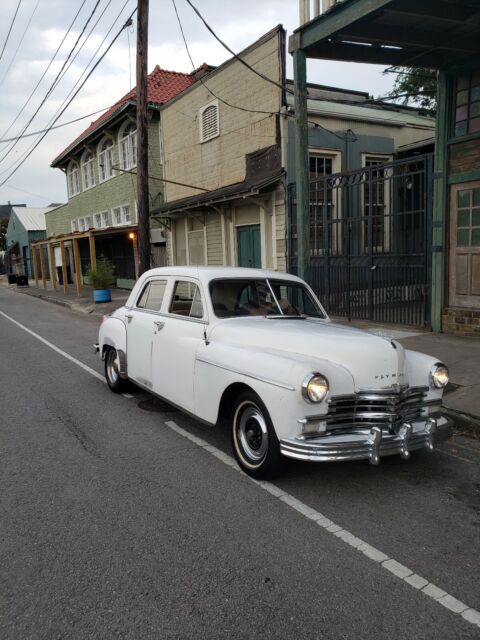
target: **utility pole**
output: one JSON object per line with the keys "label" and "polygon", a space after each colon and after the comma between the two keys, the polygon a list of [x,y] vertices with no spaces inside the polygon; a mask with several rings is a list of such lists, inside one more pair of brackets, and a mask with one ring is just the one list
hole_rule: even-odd
{"label": "utility pole", "polygon": [[148,24],[149,0],[137,0],[137,42],[136,75],[137,109],[136,113],[137,121],[137,202],[138,224],[138,250],[139,264],[138,275],[141,275],[150,268],[150,260],[151,256],[150,241],[149,197],[148,184],[148,106],[147,83],[148,45]]}

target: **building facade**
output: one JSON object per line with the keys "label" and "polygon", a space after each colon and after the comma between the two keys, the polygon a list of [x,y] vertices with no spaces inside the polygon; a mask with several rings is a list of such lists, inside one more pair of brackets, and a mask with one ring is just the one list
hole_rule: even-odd
{"label": "building facade", "polygon": [[[174,264],[201,264],[263,267],[285,271],[291,267],[289,191],[295,180],[295,107],[293,97],[293,83],[285,79],[285,31],[278,26],[238,55],[252,68],[233,58],[217,68],[205,80],[188,89],[161,109],[163,127],[164,177],[181,185],[166,182],[164,203],[153,211],[166,229],[169,263]],[[433,136],[434,121],[412,109],[370,104],[368,93],[310,84],[308,88],[308,135],[310,174],[317,177],[335,174],[393,160],[398,147]]]}
{"label": "building facade", "polygon": [[31,243],[46,237],[46,223],[45,218],[47,213],[53,210],[49,207],[45,208],[36,208],[28,207],[23,206],[12,206],[6,236],[6,260],[7,272],[19,275],[33,276],[33,270],[31,250]]}
{"label": "building facade", "polygon": [[[62,152],[56,157],[51,166],[63,171],[67,182],[68,202],[46,215],[46,233],[50,242],[54,244],[56,267],[60,266],[59,240],[64,241],[70,283],[75,269],[72,240],[77,236],[82,274],[90,264],[92,246],[88,237],[93,237],[95,254],[104,256],[114,263],[117,285],[130,288],[135,281],[137,265],[136,252],[137,202],[136,170],[137,154],[136,129],[136,92],[134,88],[94,122]],[[160,106],[195,82],[198,74],[204,72],[204,67],[194,74],[185,74],[162,70],[158,65],[148,77],[149,159],[149,187],[150,207],[158,206],[163,200],[163,154],[161,144]],[[153,223],[151,238],[155,266],[160,266],[164,258],[165,241],[160,228]],[[46,243],[42,249],[50,253]]]}

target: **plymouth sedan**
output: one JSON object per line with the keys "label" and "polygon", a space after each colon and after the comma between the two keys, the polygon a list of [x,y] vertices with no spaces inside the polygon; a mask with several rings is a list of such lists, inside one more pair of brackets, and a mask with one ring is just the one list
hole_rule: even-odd
{"label": "plymouth sedan", "polygon": [[229,420],[233,451],[242,470],[256,478],[271,477],[280,471],[285,457],[311,461],[338,461],[366,459],[377,465],[382,456],[397,454],[407,460],[413,450],[433,448],[435,442],[450,437],[451,422],[441,410],[442,393],[448,381],[448,368],[434,357],[405,349],[395,340],[331,322],[311,288],[297,276],[277,272],[253,269],[210,267],[169,267],[150,270],[139,278],[125,305],[106,318],[100,327],[98,349],[104,361],[106,381],[113,392],[122,392],[128,380],[206,423],[214,425],[222,418]]}

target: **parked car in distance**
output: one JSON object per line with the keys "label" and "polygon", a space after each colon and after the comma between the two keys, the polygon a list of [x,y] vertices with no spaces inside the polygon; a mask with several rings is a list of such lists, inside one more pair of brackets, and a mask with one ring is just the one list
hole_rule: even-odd
{"label": "parked car in distance", "polygon": [[441,411],[442,392],[448,381],[448,368],[435,358],[403,348],[397,341],[331,322],[309,285],[290,274],[254,269],[211,267],[167,267],[149,270],[139,278],[125,305],[106,318],[100,327],[98,349],[104,361],[106,381],[113,392],[122,392],[128,380],[206,423],[215,425],[221,416],[229,419],[233,450],[241,468],[253,478],[270,478],[279,472],[286,457],[311,461],[337,461],[366,459],[377,465],[382,456],[397,454],[406,459],[414,449],[432,449],[435,442],[450,436],[451,422]]}

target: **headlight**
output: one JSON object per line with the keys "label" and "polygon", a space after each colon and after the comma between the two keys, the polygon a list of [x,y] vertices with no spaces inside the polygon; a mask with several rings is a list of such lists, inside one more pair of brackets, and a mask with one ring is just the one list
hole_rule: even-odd
{"label": "headlight", "polygon": [[431,386],[438,388],[444,388],[448,384],[449,380],[449,372],[447,367],[440,363],[436,363],[432,368],[430,372],[430,378]]}
{"label": "headlight", "polygon": [[305,399],[313,403],[317,403],[324,400],[329,390],[329,384],[327,379],[319,373],[310,373],[304,380],[302,386],[302,394]]}

